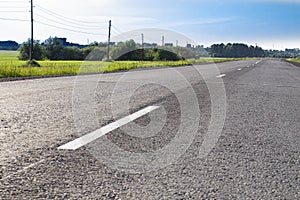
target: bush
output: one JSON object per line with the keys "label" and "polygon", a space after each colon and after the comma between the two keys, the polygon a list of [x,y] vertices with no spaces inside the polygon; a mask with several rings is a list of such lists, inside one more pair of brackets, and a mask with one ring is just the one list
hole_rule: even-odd
{"label": "bush", "polygon": [[102,47],[101,47],[89,46],[91,47],[87,47],[83,49],[82,50],[83,57],[87,60],[94,61],[100,61],[107,58],[107,49]]}
{"label": "bush", "polygon": [[[23,43],[20,48],[20,52],[19,59],[22,60],[29,60],[30,50],[30,46],[31,42],[29,38],[28,41]],[[34,41],[33,49],[33,53],[32,58],[36,60],[42,60],[44,59],[43,48],[39,43],[38,41]]]}
{"label": "bush", "polygon": [[154,61],[178,61],[182,59],[176,54],[170,51],[162,49],[154,49]]}

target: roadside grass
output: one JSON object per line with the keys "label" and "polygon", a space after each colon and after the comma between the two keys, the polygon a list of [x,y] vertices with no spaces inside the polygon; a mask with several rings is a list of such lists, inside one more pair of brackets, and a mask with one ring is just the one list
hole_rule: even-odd
{"label": "roadside grass", "polygon": [[225,62],[232,61],[249,60],[255,60],[259,58],[214,58],[208,57],[210,58],[193,59],[189,59],[189,61],[193,64],[210,63],[216,63]]}
{"label": "roadside grass", "polygon": [[294,65],[295,66],[296,66],[300,67],[300,58],[289,58],[291,59],[286,59],[286,61]]}
{"label": "roadside grass", "polygon": [[49,60],[42,61],[38,61],[41,67],[31,67],[25,66],[27,61],[22,61],[18,60],[18,51],[0,51],[0,78],[23,77],[45,76],[68,75],[72,75],[92,73],[111,72],[141,68],[160,67],[165,67],[163,66],[171,67],[182,66],[194,64],[209,63],[216,63],[221,62],[242,60],[250,58],[209,58],[193,59],[182,61],[115,61],[111,62],[97,61],[47,61]]}
{"label": "roadside grass", "polygon": [[177,66],[189,65],[192,64],[188,61],[175,61],[177,62],[165,61],[154,62],[146,61],[117,61],[113,62],[93,61],[37,61],[42,67],[23,67],[27,63],[24,61],[19,61],[1,62],[0,60],[0,78],[18,77],[37,76],[65,75],[72,75],[94,73],[111,72],[141,68],[159,67],[166,66],[172,67]]}
{"label": "roadside grass", "polygon": [[289,58],[291,59],[287,59],[287,61],[298,63],[300,63],[300,58]]}

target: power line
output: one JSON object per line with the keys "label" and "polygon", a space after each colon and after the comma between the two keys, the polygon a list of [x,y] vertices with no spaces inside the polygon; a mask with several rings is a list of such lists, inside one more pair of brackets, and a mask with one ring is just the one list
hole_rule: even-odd
{"label": "power line", "polygon": [[10,2],[17,3],[24,3],[24,1],[0,1],[0,3],[12,3]]}
{"label": "power line", "polygon": [[35,20],[35,22],[43,25],[59,29],[63,30],[72,31],[70,32],[80,33],[92,35],[101,35],[105,36],[107,34],[94,33],[82,31],[79,31],[75,30],[62,27],[54,25],[53,25],[46,23],[38,21]]}
{"label": "power line", "polygon": [[120,36],[123,35],[119,32],[113,29],[112,28],[112,32],[116,35]]}
{"label": "power line", "polygon": [[84,21],[76,19],[70,18],[60,14],[47,9],[42,7],[43,6],[36,5],[37,8],[41,9],[44,13],[48,13],[48,14],[53,16],[57,18],[59,18],[65,21],[72,22],[70,23],[83,24],[101,24],[99,23],[103,24],[107,22],[92,22]]}
{"label": "power line", "polygon": [[29,22],[30,20],[19,19],[9,18],[0,18],[0,20],[11,21],[16,21]]}
{"label": "power line", "polygon": [[116,30],[119,34],[122,34],[124,32],[122,31],[115,26],[112,26],[112,28]]}
{"label": "power line", "polygon": [[25,13],[29,11],[22,11],[18,10],[6,11],[8,10],[2,11],[0,9],[0,13]]}
{"label": "power line", "polygon": [[106,29],[106,27],[102,26],[97,27],[95,26],[86,26],[78,25],[74,23],[71,23],[76,25],[71,25],[63,23],[59,21],[49,18],[39,14],[35,14],[35,15],[47,20],[52,22],[55,23],[66,26],[73,28],[82,29],[98,29],[98,30],[102,28],[102,29]]}
{"label": "power line", "polygon": [[23,7],[9,6],[1,6],[1,9],[27,9],[27,7],[21,6]]}
{"label": "power line", "polygon": [[112,26],[112,30],[114,34],[115,32],[116,37],[121,37],[125,40],[128,40],[128,36],[127,38],[126,34],[124,34],[124,32],[119,29],[115,26]]}

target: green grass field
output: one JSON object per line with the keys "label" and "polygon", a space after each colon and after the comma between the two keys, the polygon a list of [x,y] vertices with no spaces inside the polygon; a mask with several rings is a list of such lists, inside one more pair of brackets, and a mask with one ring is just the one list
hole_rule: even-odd
{"label": "green grass field", "polygon": [[286,60],[292,62],[300,63],[300,59],[298,58],[299,59],[295,58],[291,58]]}
{"label": "green grass field", "polygon": [[18,60],[18,51],[0,51],[0,78],[18,77],[37,76],[65,75],[74,75],[82,73],[93,73],[110,72],[140,68],[159,67],[166,66],[171,67],[187,65],[198,63],[214,63],[228,61],[243,60],[236,58],[204,58],[197,60],[194,59],[185,61],[159,61],[155,62],[149,61],[116,61],[112,62],[94,61],[37,61],[42,67],[30,67],[26,66],[26,61],[22,61]]}

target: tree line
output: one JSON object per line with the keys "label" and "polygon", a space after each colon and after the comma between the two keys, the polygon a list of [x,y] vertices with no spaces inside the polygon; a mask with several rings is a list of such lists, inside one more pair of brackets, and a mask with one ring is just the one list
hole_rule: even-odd
{"label": "tree line", "polygon": [[[85,60],[83,59],[92,60],[108,60],[107,44],[94,42],[86,47],[81,49],[77,47],[64,46],[60,38],[55,37],[51,37],[41,43],[38,41],[34,41],[33,48],[33,53],[32,57],[36,60],[42,60],[46,59],[53,60]],[[111,46],[111,48],[109,60],[143,60],[147,61],[170,60],[174,61],[178,60],[182,60],[184,58],[193,58],[197,57],[196,53],[190,49],[182,47],[168,47],[144,48],[133,40],[129,40],[125,42],[119,42]],[[22,60],[28,60],[30,53],[30,40],[29,40],[21,45],[19,59]]]}
{"label": "tree line", "polygon": [[0,41],[0,50],[18,50],[18,49],[20,46],[17,42],[13,41]]}
{"label": "tree line", "polygon": [[[220,44],[215,44],[208,48],[199,47],[182,47],[178,46],[174,47],[168,47],[164,46],[162,47],[142,48],[144,47],[133,40],[129,40],[124,42],[119,42],[110,46],[111,48],[109,60],[142,60],[149,61],[170,60],[174,61],[178,60],[211,56],[214,57],[235,57],[239,58],[244,57],[264,57],[268,54],[260,47],[249,46],[245,44],[236,43]],[[51,37],[41,43],[38,41],[34,41],[33,50],[33,59],[38,60],[42,60],[46,59],[51,60],[108,60],[107,43],[99,43],[95,42],[83,48],[79,48],[75,46],[65,46],[61,38]],[[19,59],[24,60],[29,60],[30,44],[30,39],[21,45]]]}
{"label": "tree line", "polygon": [[220,43],[222,44],[215,44],[210,47],[209,51],[212,57],[233,57],[237,58],[250,57],[264,57],[266,56],[266,52],[260,47],[256,46],[249,46],[245,44],[237,43],[232,44],[230,43],[226,44]]}

